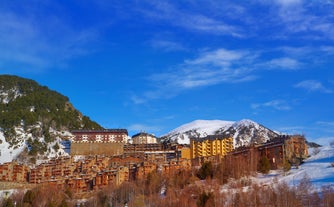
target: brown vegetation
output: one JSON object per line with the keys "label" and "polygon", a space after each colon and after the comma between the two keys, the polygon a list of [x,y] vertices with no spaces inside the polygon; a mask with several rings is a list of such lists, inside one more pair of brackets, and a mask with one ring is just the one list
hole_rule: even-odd
{"label": "brown vegetation", "polygon": [[[148,174],[145,179],[142,179],[123,183],[119,186],[110,186],[100,191],[85,195],[87,199],[80,204],[75,195],[68,189],[58,189],[54,186],[42,185],[27,191],[18,191],[2,201],[0,206],[18,206],[62,206],[62,207],[79,205],[93,207],[118,206],[141,207],[139,206],[193,207],[224,206],[228,207],[261,206],[291,207],[300,206],[321,206],[325,207],[334,206],[334,190],[332,186],[323,186],[320,193],[313,191],[313,187],[308,177],[305,176],[299,184],[295,186],[290,186],[285,183],[279,183],[275,182],[268,185],[261,185],[253,182],[246,177],[239,179],[224,179],[229,181],[224,182],[220,179],[226,176],[223,164],[210,167],[211,164],[207,164],[201,169],[193,171],[181,170],[172,175],[168,176],[153,172]],[[207,170],[208,176],[203,181],[197,175]]]}

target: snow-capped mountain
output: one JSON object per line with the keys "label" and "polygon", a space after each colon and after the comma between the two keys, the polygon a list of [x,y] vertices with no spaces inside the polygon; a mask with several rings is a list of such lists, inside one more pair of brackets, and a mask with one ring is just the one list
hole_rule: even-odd
{"label": "snow-capped mountain", "polygon": [[196,120],[192,122],[183,125],[173,130],[162,137],[163,140],[166,141],[176,142],[180,144],[190,144],[190,138],[193,137],[202,138],[208,135],[217,135],[232,136],[234,139],[234,143],[235,147],[246,146],[255,143],[263,143],[269,140],[273,139],[279,135],[275,132],[251,120],[243,119],[244,120],[236,121],[210,120]]}

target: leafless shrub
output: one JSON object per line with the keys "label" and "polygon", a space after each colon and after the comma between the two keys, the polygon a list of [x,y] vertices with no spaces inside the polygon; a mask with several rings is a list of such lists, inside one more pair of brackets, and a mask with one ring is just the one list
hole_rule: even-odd
{"label": "leafless shrub", "polygon": [[329,185],[326,185],[322,187],[322,192],[321,190],[322,196],[322,203],[324,207],[329,207],[334,206],[334,191],[333,186]]}

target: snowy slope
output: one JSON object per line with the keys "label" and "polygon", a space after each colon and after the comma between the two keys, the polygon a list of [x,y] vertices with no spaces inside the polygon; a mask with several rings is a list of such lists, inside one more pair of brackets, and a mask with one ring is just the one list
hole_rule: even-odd
{"label": "snowy slope", "polygon": [[251,144],[257,144],[264,143],[277,137],[279,135],[278,134],[267,128],[251,120],[245,119],[239,121],[234,123],[230,128],[224,131],[219,132],[219,134],[229,135],[231,134],[232,135],[234,139],[234,143],[235,147],[245,146],[249,146]]}
{"label": "snowy slope", "polygon": [[331,163],[334,163],[334,147],[329,146],[319,147],[320,151],[318,154],[313,155],[309,158],[305,160],[305,163],[301,165],[298,169],[294,168],[289,171],[286,176],[281,172],[277,171],[273,171],[268,175],[259,175],[257,181],[261,183],[273,183],[275,178],[280,182],[285,182],[292,186],[298,185],[301,180],[306,177],[310,179],[310,180],[313,185],[315,191],[320,191],[322,186],[329,185],[334,185],[334,168]]}
{"label": "snowy slope", "polygon": [[20,141],[16,146],[15,148],[11,147],[10,147],[9,143],[7,143],[4,136],[2,132],[0,132],[0,164],[1,164],[5,162],[9,162],[16,158],[24,149],[26,147],[25,144],[24,140]]}
{"label": "snowy slope", "polygon": [[246,146],[252,143],[262,143],[272,139],[278,136],[278,134],[267,128],[251,120],[244,119],[236,122],[232,121],[214,120],[197,120],[181,126],[173,130],[167,134],[163,136],[163,140],[169,140],[167,141],[177,142],[180,144],[190,144],[190,137],[196,137],[200,138],[204,137],[208,135],[219,135],[230,136],[234,138],[235,147]]}
{"label": "snowy slope", "polygon": [[167,134],[163,136],[171,141],[176,141],[180,144],[189,144],[190,142],[190,137],[204,137],[208,135],[213,135],[217,131],[220,129],[227,129],[232,126],[235,122],[231,121],[213,120],[195,120],[195,121],[185,124],[173,130]]}
{"label": "snowy slope", "polygon": [[[2,164],[6,162],[10,162],[18,158],[18,157],[27,147],[26,141],[30,138],[31,139],[37,139],[41,142],[45,141],[44,140],[44,137],[35,137],[30,133],[25,132],[21,127],[15,127],[18,143],[12,146],[6,141],[4,134],[0,130],[0,164]],[[60,132],[51,128],[50,129],[50,134],[52,134],[56,137],[54,141],[47,144],[47,149],[46,156],[43,156],[43,158],[52,158],[60,156],[68,156],[68,153],[65,152],[61,145],[62,137],[66,137],[71,136],[70,132],[64,131],[65,132]],[[56,151],[54,148],[55,144],[58,144],[60,148]],[[41,157],[37,157],[37,165],[39,162],[43,162],[44,161],[39,158]],[[34,126],[37,127],[39,126]]]}

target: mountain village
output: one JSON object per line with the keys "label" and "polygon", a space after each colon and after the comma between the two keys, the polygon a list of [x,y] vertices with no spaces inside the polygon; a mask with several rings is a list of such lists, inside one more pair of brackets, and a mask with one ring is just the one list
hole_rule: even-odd
{"label": "mountain village", "polygon": [[[315,207],[321,201],[325,207],[334,205],[334,192],[331,183],[334,167],[334,148],[324,148],[316,154],[317,150],[312,148],[303,135],[276,132],[251,120],[245,119],[238,121],[208,120],[196,120],[181,126],[160,137],[142,131],[130,136],[127,128],[105,129],[76,110],[65,96],[40,86],[36,82],[11,76],[0,76],[3,84],[0,94],[1,119],[0,128],[0,206],[154,206],[201,206],[274,206],[302,206],[302,204],[313,202]],[[304,187],[309,182],[303,180],[303,175],[310,172],[317,184],[317,191],[312,191],[310,186]],[[314,199],[314,192],[322,196],[319,200]],[[301,187],[296,188],[295,180]],[[264,179],[264,184],[257,182]],[[281,179],[281,183],[274,179]]]}
{"label": "mountain village", "polygon": [[261,158],[266,158],[270,163],[270,169],[283,169],[285,161],[293,165],[298,165],[304,159],[308,157],[308,152],[305,137],[298,135],[281,135],[264,143],[256,143],[246,146],[235,147],[233,136],[217,135],[208,135],[204,137],[190,137],[190,144],[179,144],[175,142],[161,141],[152,134],[141,132],[132,136],[132,140],[127,140],[128,134],[127,129],[106,129],[104,130],[74,130],[64,143],[64,148],[69,152],[69,156],[55,158],[32,167],[14,161],[0,164],[0,181],[36,184],[50,184],[62,189],[69,189],[76,193],[88,192],[100,189],[110,185],[117,186],[126,181],[131,181],[144,178],[153,172],[165,175],[172,175],[181,170],[199,169],[206,162],[217,164],[223,160],[228,161],[231,168],[238,167],[242,171],[258,171]]}

